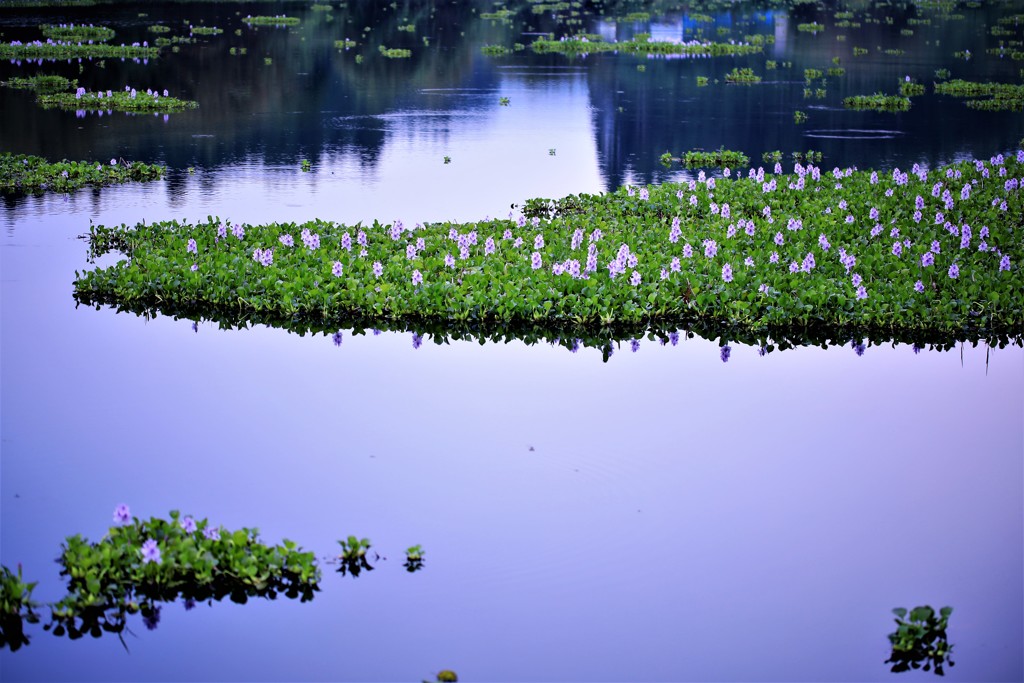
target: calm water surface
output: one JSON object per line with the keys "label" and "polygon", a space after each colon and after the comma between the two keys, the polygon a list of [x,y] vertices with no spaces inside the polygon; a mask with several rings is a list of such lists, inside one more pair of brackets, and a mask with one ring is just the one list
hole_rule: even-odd
{"label": "calm water surface", "polygon": [[[144,20],[135,5],[59,16],[109,21],[126,40],[145,39],[146,24],[204,20],[226,32],[146,65],[0,65],[0,78],[41,71],[68,73],[90,87],[162,87],[200,102],[198,111],[156,118],[39,112],[26,94],[0,88],[0,149],[58,157],[161,161],[171,169],[159,183],[9,200],[0,211],[0,554],[40,583],[34,597],[51,602],[64,594],[54,561],[67,534],[101,538],[119,502],[143,518],[178,509],[232,528],[257,525],[268,542],[290,537],[325,559],[346,535],[368,536],[384,558],[357,580],[326,570],[316,600],[164,607],[156,631],[130,620],[127,637],[70,642],[36,629],[28,648],[0,654],[2,680],[420,680],[448,667],[469,681],[922,680],[932,674],[890,674],[887,665],[893,606],[951,605],[952,680],[1020,681],[1024,676],[1024,353],[1019,347],[938,352],[885,343],[769,353],[738,345],[723,364],[717,339],[623,346],[604,364],[599,352],[538,345],[413,342],[410,334],[299,336],[275,329],[220,330],[211,324],[74,307],[74,273],[91,267],[81,238],[90,225],[219,216],[239,222],[471,220],[505,214],[528,197],[605,191],[623,182],[657,182],[685,177],[656,163],[661,152],[727,146],[759,159],[762,151],[822,149],[828,166],[909,167],[1011,149],[1024,132],[1020,114],[983,114],[929,94],[901,116],[847,112],[840,98],[887,88],[907,71],[923,82],[968,46],[978,59],[951,65],[955,76],[1016,82],[1018,65],[986,57],[988,8],[899,37],[900,20],[886,35],[907,50],[901,63],[874,52],[861,63],[846,55],[853,45],[880,45],[875,25],[841,43],[796,32],[794,23],[814,19],[777,12],[718,14],[714,25],[776,36],[766,55],[735,60],[648,60],[626,56],[485,58],[479,46],[529,41],[521,31],[557,29],[548,16],[531,26],[480,21],[460,10],[336,11],[333,21],[295,6],[153,5]],[[794,62],[773,82],[746,89],[694,83],[768,58]],[[825,68],[838,52],[848,70],[821,103],[803,101],[803,68]],[[638,25],[592,25],[621,38],[638,31],[685,38],[690,19],[676,14]],[[235,12],[302,15],[303,28],[242,30]],[[31,33],[46,17],[0,10],[4,39]],[[356,37],[369,25],[362,64],[331,46],[341,36]],[[403,550],[414,543],[426,549],[426,569],[410,575],[401,566]],[[378,59],[377,44],[415,49],[412,60]],[[792,124],[793,109],[807,109],[809,124]],[[228,56],[228,47],[246,45],[248,56]],[[414,19],[414,36],[394,29]]]}

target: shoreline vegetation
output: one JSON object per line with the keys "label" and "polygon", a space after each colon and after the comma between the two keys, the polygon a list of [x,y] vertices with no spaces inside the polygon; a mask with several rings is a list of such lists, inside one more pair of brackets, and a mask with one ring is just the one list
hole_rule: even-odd
{"label": "shoreline vegetation", "polygon": [[796,165],[792,173],[749,169],[746,176],[725,169],[718,179],[701,172],[694,181],[527,202],[518,218],[404,227],[401,222],[347,225],[317,220],[301,224],[238,225],[212,217],[196,224],[173,222],[90,228],[90,256],[117,251],[128,257],[114,265],[76,274],[74,296],[81,305],[112,305],[119,310],[216,321],[226,327],[266,324],[299,332],[331,332],[339,328],[407,330],[434,335],[439,344],[449,338],[548,340],[569,347],[597,346],[609,353],[612,342],[643,337],[669,339],[677,330],[771,349],[808,344],[841,344],[867,337],[948,348],[959,342],[1020,343],[1024,332],[1024,218],[1024,150],[1014,154],[935,168],[886,173]]}
{"label": "shoreline vegetation", "polygon": [[162,166],[112,159],[107,164],[96,161],[67,161],[49,162],[40,157],[2,153],[0,157],[0,194],[39,193],[47,191],[56,192],[70,192],[86,186],[102,186],[136,181],[143,182],[161,179],[167,170]]}

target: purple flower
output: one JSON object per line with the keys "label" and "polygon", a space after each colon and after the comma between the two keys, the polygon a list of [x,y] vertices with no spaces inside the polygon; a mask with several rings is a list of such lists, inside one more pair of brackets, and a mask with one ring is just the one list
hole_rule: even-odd
{"label": "purple flower", "polygon": [[131,520],[130,510],[128,505],[123,503],[116,506],[113,518],[115,523],[124,524],[129,523]]}
{"label": "purple flower", "polygon": [[999,267],[999,271],[1009,271],[1011,267],[1011,262],[1010,258],[1008,254],[1004,254],[1000,261]]}
{"label": "purple flower", "polygon": [[784,238],[782,232],[777,232],[774,237],[774,243],[779,246],[782,246],[784,243]]}
{"label": "purple flower", "polygon": [[919,293],[923,293],[924,291],[924,286],[923,281],[919,280],[915,282],[914,289]]}
{"label": "purple flower", "polygon": [[779,261],[779,257],[778,253],[773,251],[770,256],[769,258],[769,262],[773,264],[778,262]]}
{"label": "purple flower", "polygon": [[203,531],[204,537],[210,540],[216,541],[220,541],[220,531],[219,527],[207,526]]}
{"label": "purple flower", "polygon": [[197,244],[194,238],[190,238],[187,244],[187,252],[192,253],[197,253]]}
{"label": "purple flower", "polygon": [[536,251],[531,254],[531,263],[532,269],[536,270],[542,268],[542,258],[539,252]]}
{"label": "purple flower", "polygon": [[792,261],[789,266],[789,273],[795,273],[799,272],[800,268],[800,264],[796,261]]}
{"label": "purple flower", "polygon": [[641,188],[639,192],[639,196],[641,200],[648,200],[649,198],[649,192],[647,188],[645,187],[646,188]]}
{"label": "purple flower", "polygon": [[341,277],[343,273],[343,264],[339,261],[334,261],[332,269],[332,274],[336,277]]}
{"label": "purple flower", "polygon": [[748,256],[744,260],[744,265],[748,267],[753,267],[755,264],[753,258]]}
{"label": "purple flower", "polygon": [[[284,234],[279,237],[280,242],[283,246],[290,247],[294,246],[294,240],[291,234]],[[343,246],[344,244],[344,236],[343,238]]]}
{"label": "purple flower", "polygon": [[958,264],[954,263],[948,268],[948,277],[951,279],[957,279],[959,275],[959,269]]}
{"label": "purple flower", "polygon": [[414,270],[412,274],[412,285],[418,285],[422,284],[423,280],[422,275],[419,270]]}
{"label": "purple flower", "polygon": [[801,267],[801,271],[809,273],[816,265],[813,253],[808,252],[803,261]]}
{"label": "purple flower", "polygon": [[722,268],[722,277],[723,281],[727,283],[733,281],[733,274],[732,269],[730,264],[726,263]]}
{"label": "purple flower", "polygon": [[862,282],[862,277],[857,273],[853,273],[851,277],[851,282],[854,287],[860,286]]}
{"label": "purple flower", "polygon": [[180,522],[181,527],[185,532],[190,534],[195,532],[197,527],[195,520],[190,516],[185,516]]}
{"label": "purple flower", "polygon": [[493,254],[496,250],[496,246],[493,237],[488,237],[485,243],[485,255]]}
{"label": "purple flower", "polygon": [[[344,232],[342,236],[341,241],[341,247],[347,251],[350,251],[352,246],[351,236],[348,232]],[[286,242],[286,246],[290,246]],[[283,244],[284,242],[283,238],[282,240]]]}
{"label": "purple flower", "polygon": [[721,348],[720,353],[721,360],[723,363],[728,362],[731,354],[731,346],[726,345]]}
{"label": "purple flower", "polygon": [[523,240],[521,237],[517,237],[513,243],[513,247],[517,248],[521,246],[523,244]]}
{"label": "purple flower", "polygon": [[416,349],[420,348],[423,339],[422,336],[416,333],[412,333],[412,340],[413,348]]}
{"label": "purple flower", "polygon": [[870,220],[874,221],[878,220],[879,215],[878,208],[872,207],[869,212],[869,216]]}
{"label": "purple flower", "polygon": [[631,275],[630,281],[633,286],[639,286],[642,280],[641,275],[638,271],[634,270]]}
{"label": "purple flower", "polygon": [[683,258],[691,258],[693,254],[692,246],[688,243],[684,245],[683,252]]}
{"label": "purple flower", "polygon": [[335,346],[341,346],[343,339],[343,335],[341,330],[339,330],[332,335],[332,340]]}
{"label": "purple flower", "polygon": [[717,251],[717,244],[714,240],[706,239],[705,241],[704,239],[705,255],[708,258],[712,258],[716,255]]}
{"label": "purple flower", "polygon": [[141,551],[143,564],[150,563],[155,563],[159,564],[161,561],[161,552],[155,539],[148,539],[142,544]]}
{"label": "purple flower", "polygon": [[198,271],[199,267],[197,263],[193,263],[190,268],[191,271],[194,272]]}
{"label": "purple flower", "polygon": [[543,234],[536,234],[534,242],[534,249],[539,251],[539,250],[544,248],[544,241]]}
{"label": "purple flower", "polygon": [[894,242],[892,249],[892,254],[897,257],[901,256],[902,252],[902,244],[899,242]]}
{"label": "purple flower", "polygon": [[853,342],[853,347],[857,356],[863,356],[866,349],[865,345],[862,343]]}
{"label": "purple flower", "polygon": [[383,269],[382,265],[378,260],[373,264],[372,269],[374,274],[378,279],[382,275]]}
{"label": "purple flower", "polygon": [[861,300],[866,299],[868,296],[867,292],[864,286],[859,286],[856,292],[856,299]]}
{"label": "purple flower", "polygon": [[924,207],[924,199],[918,194],[915,199],[915,208],[918,210],[922,210]]}
{"label": "purple flower", "polygon": [[830,247],[830,243],[829,242],[824,234],[820,234],[818,240],[820,248],[824,251],[828,251]]}
{"label": "purple flower", "polygon": [[670,269],[674,272],[680,272],[681,268],[681,263],[679,257],[673,257],[672,261],[670,265]]}
{"label": "purple flower", "polygon": [[640,346],[640,342],[636,339],[632,339],[630,342],[631,350],[634,354],[638,351]]}

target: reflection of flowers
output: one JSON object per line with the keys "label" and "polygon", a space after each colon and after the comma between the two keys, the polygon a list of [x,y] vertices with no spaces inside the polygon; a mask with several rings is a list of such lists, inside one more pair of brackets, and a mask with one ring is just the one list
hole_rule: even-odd
{"label": "reflection of flowers", "polygon": [[143,563],[161,563],[161,552],[156,541],[153,539],[147,539],[142,546],[141,551],[143,559]]}
{"label": "reflection of flowers", "polygon": [[143,619],[145,625],[148,630],[155,630],[159,624],[160,616],[161,606],[154,606],[149,614],[144,614]]}

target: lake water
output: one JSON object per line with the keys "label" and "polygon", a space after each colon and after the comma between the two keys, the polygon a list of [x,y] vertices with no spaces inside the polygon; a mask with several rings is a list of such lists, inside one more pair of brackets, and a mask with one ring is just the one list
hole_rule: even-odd
{"label": "lake water", "polygon": [[[661,153],[723,147],[743,151],[758,165],[763,151],[823,151],[823,165],[905,169],[1015,149],[1024,132],[1020,113],[979,112],[929,92],[902,115],[843,110],[843,96],[893,90],[905,75],[928,84],[939,67],[968,80],[1018,82],[1021,63],[985,54],[997,41],[986,29],[1016,6],[959,7],[960,20],[934,10],[854,9],[857,18],[895,16],[894,22],[839,29],[831,10],[734,8],[703,24],[679,12],[632,24],[584,17],[587,30],[622,39],[643,31],[663,39],[761,34],[776,38],[761,56],[711,59],[650,59],[625,55],[485,57],[481,45],[530,43],[531,33],[566,30],[554,17],[524,11],[510,24],[476,18],[492,5],[398,4],[319,12],[297,4],[144,3],[43,11],[0,9],[2,40],[38,38],[38,23],[109,23],[125,42],[152,40],[149,24],[206,23],[226,30],[147,63],[0,64],[0,79],[42,72],[63,74],[93,88],[153,87],[199,101],[199,109],[166,118],[38,110],[27,92],[0,88],[0,150],[71,159],[121,158],[167,164],[168,177],[156,183],[11,199],[0,208],[0,552],[4,566],[21,565],[43,603],[64,595],[55,560],[67,535],[101,539],[119,502],[141,518],[181,510],[229,527],[256,526],[268,542],[290,537],[325,559],[348,534],[369,537],[383,558],[357,580],[326,570],[315,600],[165,606],[155,631],[135,616],[125,637],[72,642],[29,626],[30,646],[0,655],[3,681],[254,680],[420,680],[448,667],[466,681],[920,680],[933,674],[888,672],[893,607],[951,605],[952,680],[1020,681],[1024,672],[1024,349],[965,345],[944,353],[876,339],[860,354],[850,345],[768,353],[737,344],[723,364],[718,340],[643,341],[635,353],[625,344],[605,363],[597,350],[511,343],[414,344],[409,333],[301,337],[278,329],[221,330],[212,324],[75,307],[74,272],[90,269],[82,234],[96,225],[218,216],[237,222],[470,220],[504,215],[525,200],[691,177],[657,163]],[[826,97],[804,99],[804,68],[828,69],[836,55],[847,72],[829,80]],[[297,29],[245,28],[241,16],[284,12],[303,19]],[[765,80],[750,88],[714,82],[735,66],[754,68]],[[416,543],[427,551],[424,570],[411,575],[402,568],[403,550]],[[411,59],[384,59],[377,46],[411,48]],[[814,19],[827,26],[819,36],[795,28]],[[343,36],[361,43],[347,52],[332,47]]]}

